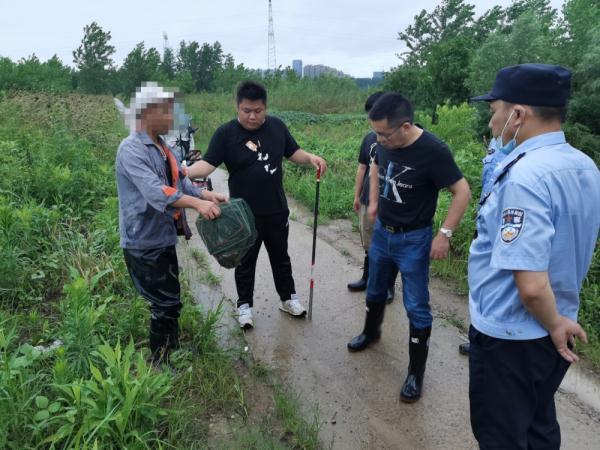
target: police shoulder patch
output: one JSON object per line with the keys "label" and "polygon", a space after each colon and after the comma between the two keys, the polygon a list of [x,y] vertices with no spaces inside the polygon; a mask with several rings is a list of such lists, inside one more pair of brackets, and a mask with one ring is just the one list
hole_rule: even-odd
{"label": "police shoulder patch", "polygon": [[513,243],[520,235],[524,226],[525,212],[523,209],[517,208],[505,208],[502,213],[501,238],[504,243]]}

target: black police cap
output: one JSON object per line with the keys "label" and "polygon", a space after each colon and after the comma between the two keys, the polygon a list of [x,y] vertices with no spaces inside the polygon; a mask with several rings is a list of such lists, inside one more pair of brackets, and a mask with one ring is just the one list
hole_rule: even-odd
{"label": "black police cap", "polygon": [[566,105],[570,93],[571,71],[561,66],[544,64],[531,63],[511,66],[503,68],[498,72],[491,92],[471,99],[473,101],[488,101],[501,100],[516,104],[535,106],[560,107]]}

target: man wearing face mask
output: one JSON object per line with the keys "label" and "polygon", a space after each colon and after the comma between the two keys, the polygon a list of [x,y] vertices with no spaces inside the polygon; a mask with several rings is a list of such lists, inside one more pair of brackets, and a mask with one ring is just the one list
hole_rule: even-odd
{"label": "man wearing face mask", "polygon": [[492,114],[489,126],[497,139],[498,149],[507,155],[492,175],[493,187],[482,199],[477,219],[477,234],[471,245],[469,261],[469,300],[471,317],[469,366],[470,378],[469,392],[472,430],[481,448],[542,449],[559,449],[561,440],[553,398],[569,366],[578,357],[573,351],[576,337],[586,341],[586,334],[577,321],[580,290],[590,264],[600,225],[600,212],[596,206],[600,204],[600,173],[591,159],[568,144],[562,130],[570,88],[571,72],[563,67],[543,64],[522,64],[501,69],[498,73],[492,91],[473,100],[488,101]]}
{"label": "man wearing face mask", "polygon": [[309,164],[320,170],[323,176],[327,168],[325,160],[300,148],[283,122],[278,118],[267,115],[267,92],[261,84],[251,81],[245,81],[237,88],[237,118],[221,126],[214,134],[203,159],[190,167],[188,173],[190,177],[206,177],[224,162],[229,174],[228,182],[231,196],[242,198],[247,201],[254,214],[258,237],[254,245],[235,269],[235,278],[238,295],[238,320],[240,327],[245,329],[254,327],[252,313],[256,263],[263,241],[268,253],[276,289],[281,301],[280,310],[297,317],[304,316],[306,312],[297,296],[292,275],[291,261],[288,253],[289,211],[283,187],[283,157],[296,164]]}
{"label": "man wearing face mask", "polygon": [[[375,222],[369,254],[369,272],[366,301],[366,317],[363,332],[347,344],[348,350],[354,352],[363,350],[380,338],[388,287],[398,270],[401,274],[403,302],[409,319],[409,360],[408,374],[400,392],[400,399],[408,403],[417,401],[421,396],[432,323],[428,286],[430,258],[441,259],[447,257],[451,238],[467,207],[471,196],[468,184],[457,166],[447,145],[434,135],[415,125],[412,105],[402,94],[388,92],[378,100],[368,114],[379,145],[370,169],[369,216]],[[452,201],[445,219],[433,239],[432,224],[437,205],[438,192],[445,187],[452,193]]]}

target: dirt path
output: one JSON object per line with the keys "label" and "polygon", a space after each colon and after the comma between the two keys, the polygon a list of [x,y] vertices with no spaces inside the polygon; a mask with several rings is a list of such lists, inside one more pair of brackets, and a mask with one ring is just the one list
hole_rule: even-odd
{"label": "dirt path", "polygon": [[[275,291],[266,252],[261,250],[257,271],[254,307],[255,328],[245,334],[254,357],[279,370],[283,378],[300,394],[306,406],[317,405],[322,424],[321,437],[324,446],[336,449],[472,449],[477,447],[470,429],[467,386],[468,382],[468,361],[457,353],[457,345],[466,339],[446,317],[455,317],[468,323],[465,300],[448,292],[439,281],[433,280],[431,286],[434,322],[423,398],[415,404],[408,405],[398,402],[399,390],[405,376],[408,363],[407,344],[408,324],[399,293],[395,302],[387,308],[381,341],[369,350],[356,354],[346,351],[346,341],[362,329],[364,317],[364,293],[348,293],[345,285],[360,274],[359,265],[362,254],[357,235],[352,233],[349,221],[336,221],[320,228],[317,250],[316,285],[312,320],[294,319],[278,310],[278,297]],[[597,449],[600,438],[600,412],[592,407],[600,396],[598,386],[579,372],[566,383],[576,390],[581,386],[587,386],[582,399],[575,393],[561,390],[557,396],[558,415],[562,430],[564,449]],[[312,231],[306,224],[310,217],[291,201],[294,220],[290,221],[289,251],[292,261],[298,294],[307,305]],[[237,298],[232,270],[221,269],[211,257],[211,268],[222,277],[222,292],[229,300]],[[225,174],[219,170],[212,178],[217,190],[226,191]],[[203,245],[196,235],[191,242],[183,245],[188,249]]]}

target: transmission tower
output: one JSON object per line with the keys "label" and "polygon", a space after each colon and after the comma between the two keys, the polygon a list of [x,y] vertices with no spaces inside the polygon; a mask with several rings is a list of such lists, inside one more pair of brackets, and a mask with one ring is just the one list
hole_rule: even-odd
{"label": "transmission tower", "polygon": [[163,56],[168,46],[168,37],[166,32],[163,32]]}
{"label": "transmission tower", "polygon": [[268,33],[268,71],[275,71],[277,67],[276,60],[275,41],[273,19],[272,8],[272,4],[271,0],[269,0],[269,7],[268,14],[269,12]]}

